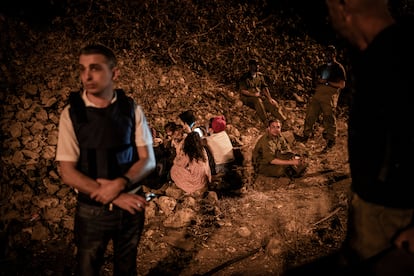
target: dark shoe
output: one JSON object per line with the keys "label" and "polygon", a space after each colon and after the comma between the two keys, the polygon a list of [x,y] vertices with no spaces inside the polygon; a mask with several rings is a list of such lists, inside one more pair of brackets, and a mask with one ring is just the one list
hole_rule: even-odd
{"label": "dark shoe", "polygon": [[325,148],[320,152],[322,153],[326,153],[335,145],[335,141],[331,140],[328,140],[326,145]]}
{"label": "dark shoe", "polygon": [[330,149],[335,145],[335,141],[333,140],[328,140],[327,143],[326,147],[329,149]]}
{"label": "dark shoe", "polygon": [[291,178],[298,178],[302,177],[305,173],[307,169],[307,164],[303,163],[299,164],[301,165],[295,166],[288,166],[285,171],[286,175]]}

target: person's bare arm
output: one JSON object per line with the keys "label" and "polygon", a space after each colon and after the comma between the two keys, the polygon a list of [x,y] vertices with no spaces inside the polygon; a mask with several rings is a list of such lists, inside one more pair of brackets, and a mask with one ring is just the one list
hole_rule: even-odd
{"label": "person's bare arm", "polygon": [[[155,167],[155,158],[153,150],[152,145],[146,145],[137,147],[138,154],[139,156],[139,160],[133,164],[130,168],[124,175],[126,177],[130,180],[131,183],[136,183],[143,179],[152,172]],[[100,178],[96,180],[100,185],[100,187],[92,192],[89,196],[93,199],[104,204],[110,203],[113,200],[123,191],[127,191],[134,187],[128,187],[129,184],[126,179],[120,177],[113,180],[104,179]]]}
{"label": "person's bare arm", "polygon": [[155,169],[156,163],[154,152],[152,146],[153,145],[146,145],[144,146],[138,146],[137,148],[138,154],[140,159],[135,163],[134,163],[125,175],[126,176],[134,183],[140,181],[148,175]]}
{"label": "person's bare arm", "polygon": [[271,94],[270,96],[270,92],[268,88],[269,87],[264,87],[262,90],[263,93],[270,102],[272,99]]}
{"label": "person's bare arm", "polygon": [[339,88],[341,89],[345,88],[346,83],[345,80],[341,80],[336,82],[332,81],[324,81],[327,83],[325,84],[335,88]]}
{"label": "person's bare arm", "polygon": [[95,180],[89,177],[77,170],[76,166],[76,162],[66,161],[59,161],[59,168],[62,180],[66,184],[79,191],[80,192],[88,195],[100,187],[99,183]]}
{"label": "person's bare arm", "polygon": [[272,98],[269,90],[268,87],[264,87],[262,90],[264,95],[265,95],[271,104],[277,107],[279,107],[279,103],[274,99]]}
{"label": "person's bare arm", "polygon": [[[122,178],[117,178],[113,180],[99,179],[100,183],[82,173],[76,169],[76,162],[60,161],[59,166],[61,176],[64,183],[85,194],[91,195],[96,193],[97,197],[102,192],[106,190],[116,195],[113,200],[113,204],[133,214],[145,208],[146,202],[142,196],[121,192],[125,187],[126,181]],[[131,181],[138,181],[150,173],[155,166],[155,159],[152,148],[149,151],[147,146],[142,147],[137,147],[139,153],[142,158],[132,166],[128,173],[131,177]],[[102,203],[106,204],[112,201],[105,199]]]}
{"label": "person's bare arm", "polygon": [[139,195],[127,193],[123,192],[116,198],[112,201],[112,203],[122,209],[127,211],[132,214],[134,214],[139,211],[143,211],[146,207],[148,204],[145,199],[145,198]]}
{"label": "person's bare arm", "polygon": [[244,80],[241,80],[239,84],[240,89],[240,93],[246,96],[254,97],[258,97],[260,96],[260,92],[255,89],[249,89],[246,84]]}
{"label": "person's bare arm", "polygon": [[240,90],[243,95],[254,97],[258,97],[260,96],[260,92],[259,92],[255,90],[252,93],[250,90],[246,89],[242,89]]}
{"label": "person's bare arm", "polygon": [[274,165],[291,165],[296,166],[301,164],[302,162],[302,160],[300,159],[292,159],[288,160],[276,158],[269,162]]}

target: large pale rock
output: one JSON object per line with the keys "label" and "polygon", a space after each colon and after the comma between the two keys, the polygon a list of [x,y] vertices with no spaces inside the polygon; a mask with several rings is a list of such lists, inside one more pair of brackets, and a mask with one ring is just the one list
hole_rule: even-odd
{"label": "large pale rock", "polygon": [[172,213],[175,208],[177,204],[176,200],[173,198],[165,196],[161,196],[158,200],[158,204],[161,211],[167,216],[168,216]]}
{"label": "large pale rock", "polygon": [[187,226],[195,216],[195,211],[191,209],[187,208],[181,210],[179,210],[168,217],[167,218],[163,223],[164,227],[178,228]]}

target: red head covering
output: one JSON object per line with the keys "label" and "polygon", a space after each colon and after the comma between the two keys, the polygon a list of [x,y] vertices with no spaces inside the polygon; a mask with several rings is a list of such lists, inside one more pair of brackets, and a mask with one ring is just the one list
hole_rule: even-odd
{"label": "red head covering", "polygon": [[215,134],[216,133],[220,132],[226,129],[226,121],[224,116],[222,115],[214,118],[212,122],[212,128]]}

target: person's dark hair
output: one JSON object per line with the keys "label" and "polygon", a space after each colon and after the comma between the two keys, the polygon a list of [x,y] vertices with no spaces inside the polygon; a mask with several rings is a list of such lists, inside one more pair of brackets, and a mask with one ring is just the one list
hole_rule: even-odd
{"label": "person's dark hair", "polygon": [[174,122],[170,122],[172,121],[168,122],[167,122],[164,127],[164,130],[167,131],[174,131],[178,129],[178,125]]}
{"label": "person's dark hair", "polygon": [[337,51],[335,46],[333,45],[328,45],[326,49],[326,52],[331,53],[335,55],[336,55]]}
{"label": "person's dark hair", "polygon": [[272,119],[268,121],[268,127],[270,127],[272,123],[276,122],[282,124],[282,122],[278,119]]}
{"label": "person's dark hair", "polygon": [[194,115],[192,110],[187,110],[178,115],[179,118],[185,123],[190,126],[196,121],[196,117]]}
{"label": "person's dark hair", "polygon": [[195,132],[190,132],[186,137],[184,141],[183,148],[184,153],[189,157],[191,163],[193,160],[200,161],[206,162],[206,158],[204,152],[204,148],[202,143],[202,139],[199,135],[199,134]]}
{"label": "person's dark hair", "polygon": [[86,46],[81,49],[79,54],[82,55],[100,54],[106,57],[106,58],[111,69],[114,68],[117,64],[117,59],[113,51],[109,48],[103,45],[99,44],[91,44]]}
{"label": "person's dark hair", "polygon": [[248,64],[250,65],[248,66],[253,65],[258,65],[258,63],[256,59],[250,59]]}
{"label": "person's dark hair", "polygon": [[209,128],[212,128],[212,123],[215,117],[213,117],[209,119]]}

